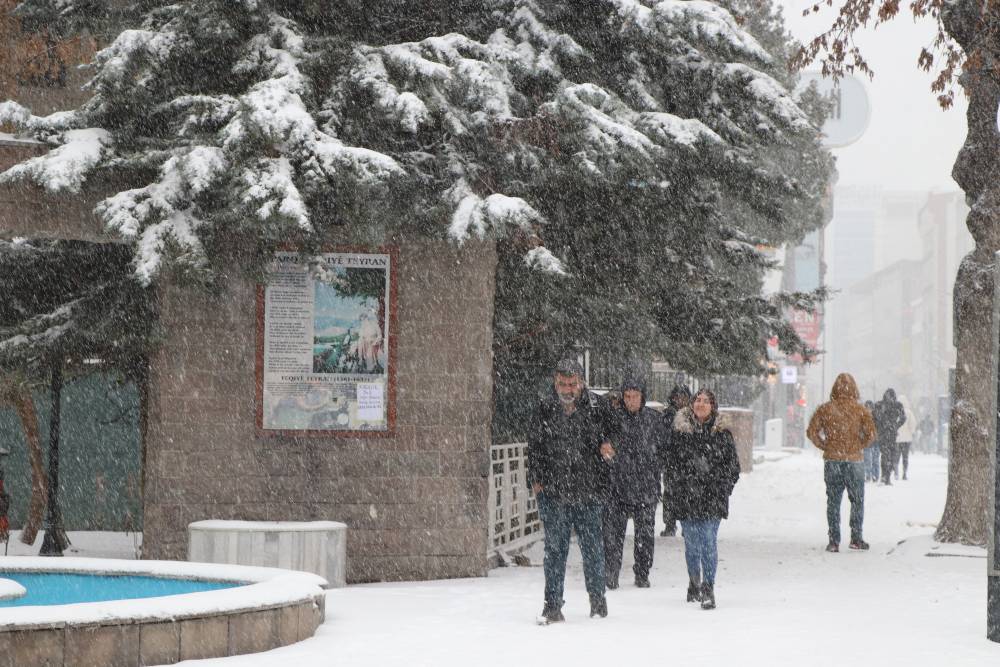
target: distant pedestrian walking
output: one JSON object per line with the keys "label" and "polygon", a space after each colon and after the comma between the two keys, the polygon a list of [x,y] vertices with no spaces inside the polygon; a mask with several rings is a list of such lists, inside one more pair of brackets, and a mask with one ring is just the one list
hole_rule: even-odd
{"label": "distant pedestrian walking", "polygon": [[679,410],[674,419],[669,448],[666,453],[667,510],[681,522],[685,547],[685,556],[689,577],[687,601],[700,601],[703,609],[714,609],[716,605],[714,590],[718,560],[717,536],[721,520],[728,517],[729,499],[741,472],[732,433],[718,423],[718,408],[715,396],[710,390],[702,389],[696,393],[690,406]]}
{"label": "distant pedestrian walking", "polygon": [[[877,482],[880,476],[879,467],[879,450],[876,438],[863,451],[865,481]],[[874,401],[865,401],[864,406],[870,413],[874,408]]]}
{"label": "distant pedestrian walking", "polygon": [[606,582],[607,588],[615,590],[618,586],[628,519],[632,519],[634,527],[634,571],[636,587],[645,588],[650,587],[649,574],[653,562],[656,508],[660,498],[660,470],[666,436],[662,416],[654,410],[646,406],[646,389],[643,381],[631,378],[624,381],[621,388],[622,408],[618,413],[621,425],[613,441],[615,455],[610,465],[610,485],[604,513],[604,541]]}
{"label": "distant pedestrian walking", "polygon": [[899,399],[904,411],[905,420],[899,429],[897,436],[896,455],[893,464],[893,471],[895,479],[900,479],[900,461],[902,464],[901,480],[908,480],[909,455],[913,441],[914,442],[918,424],[909,405],[908,399],[904,396]]}
{"label": "distant pedestrian walking", "polygon": [[582,556],[586,587],[589,596],[591,616],[606,617],[608,612],[605,595],[605,571],[602,526],[602,499],[607,489],[608,463],[614,456],[614,450],[604,431],[607,421],[598,409],[596,398],[585,388],[583,369],[575,360],[563,360],[558,365],[553,376],[553,394],[540,403],[530,425],[527,453],[527,479],[537,497],[539,512],[545,535],[543,568],[545,579],[544,607],[538,623],[547,624],[565,620],[562,613],[564,585],[571,532],[576,532]]}
{"label": "distant pedestrian walking", "polygon": [[897,435],[900,428],[906,421],[906,415],[902,404],[898,401],[894,390],[890,388],[885,391],[882,401],[876,403],[873,413],[877,431],[877,438],[881,454],[881,470],[882,484],[891,485],[891,476],[896,455]]}
{"label": "distant pedestrian walking", "polygon": [[[681,385],[675,385],[669,394],[668,403],[664,411],[663,419],[667,441],[665,446],[669,449],[669,440],[673,427],[673,422],[678,411],[690,404],[691,394],[687,386]],[[666,473],[664,469],[663,474],[663,487],[662,516],[664,524],[664,528],[661,533],[661,537],[676,536],[676,517],[670,515],[668,510]]]}
{"label": "distant pedestrian walking", "polygon": [[864,490],[863,449],[875,438],[876,430],[871,413],[858,402],[859,394],[855,381],[850,374],[842,373],[836,379],[832,388],[829,401],[821,405],[812,416],[807,431],[807,437],[818,448],[824,452],[824,477],[827,494],[828,543],[827,551],[839,552],[840,534],[840,506],[845,488],[851,504],[850,519],[851,536],[850,549],[868,549],[869,545],[863,540]]}

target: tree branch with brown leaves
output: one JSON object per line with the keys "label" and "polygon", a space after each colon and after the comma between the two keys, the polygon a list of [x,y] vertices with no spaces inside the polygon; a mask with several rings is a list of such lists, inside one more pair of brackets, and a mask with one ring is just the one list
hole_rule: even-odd
{"label": "tree branch with brown leaves", "polygon": [[[900,11],[900,0],[846,0],[839,8],[836,18],[830,28],[800,47],[791,60],[790,67],[794,70],[800,70],[819,60],[823,74],[836,80],[848,73],[859,72],[873,78],[875,74],[854,39],[857,32],[870,26],[875,28],[897,17]],[[973,63],[967,61],[965,53],[960,46],[947,32],[942,15],[946,0],[913,0],[910,5],[911,14],[916,19],[931,18],[936,24],[936,33],[932,42],[922,48],[917,58],[917,67],[928,72],[937,68],[937,74],[931,86],[941,107],[947,109],[953,105],[958,72]],[[834,7],[834,0],[824,0],[803,11],[803,16],[819,13],[825,7]]]}

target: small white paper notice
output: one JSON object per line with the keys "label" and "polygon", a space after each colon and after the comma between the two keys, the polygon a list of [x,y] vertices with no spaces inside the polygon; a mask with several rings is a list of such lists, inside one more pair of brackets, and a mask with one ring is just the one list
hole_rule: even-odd
{"label": "small white paper notice", "polygon": [[384,398],[383,385],[380,383],[360,383],[356,385],[357,393],[357,419],[365,421],[381,421],[383,418],[384,406]]}

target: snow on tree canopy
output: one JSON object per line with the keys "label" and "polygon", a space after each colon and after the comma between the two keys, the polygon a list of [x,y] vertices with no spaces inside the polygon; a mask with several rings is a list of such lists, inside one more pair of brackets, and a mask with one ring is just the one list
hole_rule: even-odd
{"label": "snow on tree canopy", "polygon": [[[757,252],[733,252],[749,237],[774,246],[795,240],[823,222],[820,201],[831,165],[819,142],[817,114],[790,97],[782,31],[733,17],[738,0],[604,0],[586,3],[522,0],[395,3],[390,11],[355,0],[325,4],[204,0],[155,7],[96,56],[91,100],[72,113],[38,118],[17,105],[0,105],[0,118],[58,149],[4,173],[4,180],[30,179],[54,191],[73,191],[92,178],[120,177],[133,188],[111,196],[96,208],[106,225],[133,243],[135,274],[148,284],[169,266],[210,280],[231,259],[216,250],[240,244],[254,258],[292,242],[315,250],[335,228],[377,239],[397,229],[455,241],[494,236],[515,261],[501,260],[497,286],[554,299],[544,316],[607,327],[613,303],[638,303],[633,335],[647,342],[658,329],[666,349],[685,350],[676,362],[704,368],[707,352],[689,339],[723,312],[756,327],[739,346],[720,341],[747,369],[757,363],[765,333],[796,341],[777,304],[759,296],[768,261]],[[498,330],[521,331],[526,313],[498,287]],[[670,292],[681,279],[706,296],[693,305]],[[70,2],[59,14],[86,18],[90,4]],[[560,312],[582,290],[587,296],[578,313]],[[537,274],[560,275],[562,282],[527,285]],[[25,0],[23,8],[47,6],[50,0]],[[562,332],[573,339],[591,338],[588,332]]]}

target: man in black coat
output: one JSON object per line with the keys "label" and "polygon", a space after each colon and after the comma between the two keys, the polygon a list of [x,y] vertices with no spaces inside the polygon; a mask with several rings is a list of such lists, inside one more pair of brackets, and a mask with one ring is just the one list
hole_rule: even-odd
{"label": "man in black coat", "polygon": [[619,411],[620,428],[613,441],[615,455],[610,464],[610,484],[604,514],[604,539],[606,584],[609,589],[617,588],[622,561],[627,522],[632,519],[635,531],[633,570],[637,587],[646,588],[650,587],[649,574],[653,561],[656,507],[660,498],[660,473],[662,466],[666,433],[662,415],[646,406],[645,383],[636,379],[626,379],[621,388],[623,408]]}
{"label": "man in black coat", "polygon": [[884,485],[891,485],[891,475],[893,471],[896,447],[896,441],[899,429],[907,421],[903,404],[897,400],[894,389],[890,388],[885,391],[882,401],[877,402],[872,412],[876,427],[878,444],[881,454],[881,469],[882,481]]}
{"label": "man in black coat", "polygon": [[602,500],[607,488],[608,463],[616,454],[606,433],[609,422],[598,406],[596,398],[585,389],[583,370],[575,360],[563,360],[557,366],[553,379],[554,393],[541,402],[532,418],[527,449],[527,480],[537,498],[539,513],[545,533],[544,561],[545,591],[544,607],[538,623],[547,624],[564,620],[562,612],[564,584],[571,532],[576,531],[582,555],[586,585],[590,600],[591,616],[607,617],[602,529]]}
{"label": "man in black coat", "polygon": [[[666,438],[665,448],[669,448],[674,419],[678,411],[689,405],[691,397],[690,391],[686,385],[675,385],[669,394],[668,403],[663,415],[663,421]],[[661,537],[671,537],[676,535],[676,518],[670,514],[667,500],[666,471],[663,470],[663,492],[662,513],[664,528],[661,533]]]}

